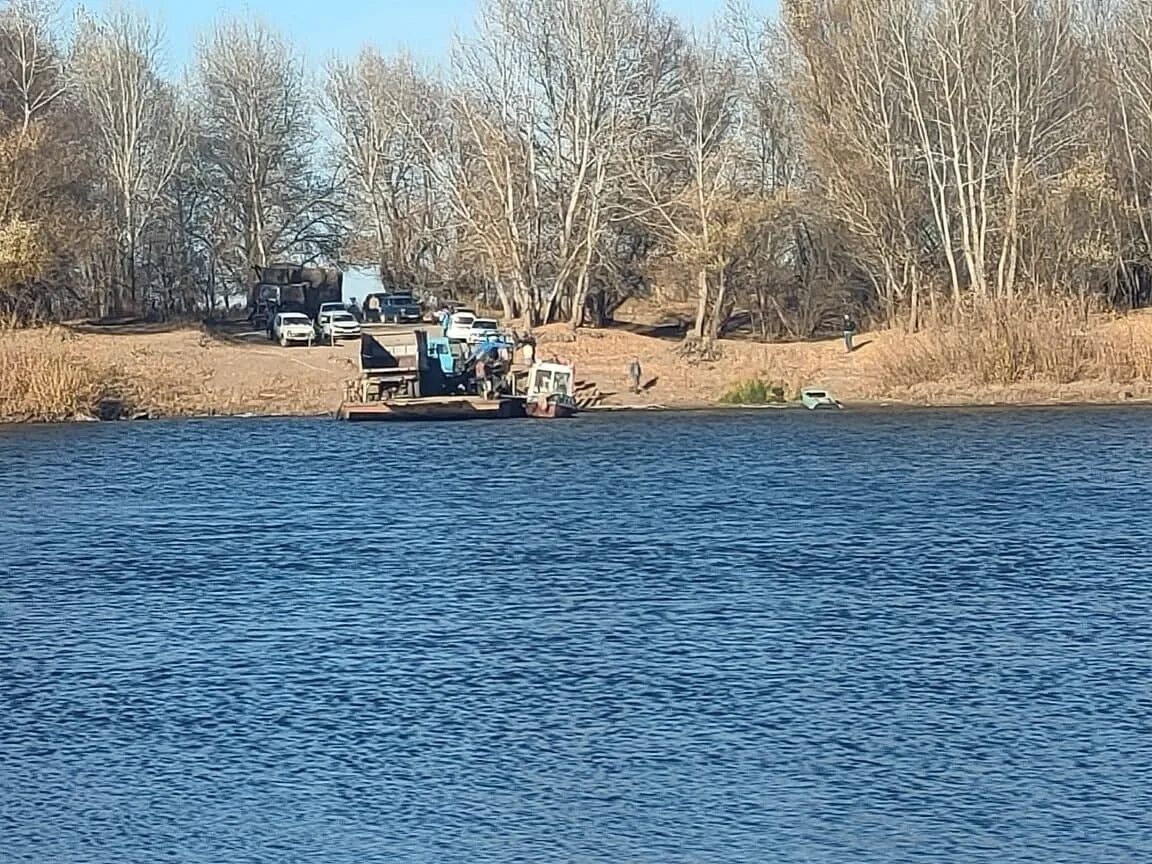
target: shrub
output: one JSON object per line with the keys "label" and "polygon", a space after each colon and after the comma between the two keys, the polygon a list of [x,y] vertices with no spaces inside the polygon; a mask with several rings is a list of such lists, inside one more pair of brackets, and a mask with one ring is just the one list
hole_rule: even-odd
{"label": "shrub", "polygon": [[729,387],[720,398],[720,402],[725,404],[742,405],[755,405],[781,403],[785,402],[785,392],[783,387],[774,385],[770,382],[760,377],[754,377],[736,383]]}

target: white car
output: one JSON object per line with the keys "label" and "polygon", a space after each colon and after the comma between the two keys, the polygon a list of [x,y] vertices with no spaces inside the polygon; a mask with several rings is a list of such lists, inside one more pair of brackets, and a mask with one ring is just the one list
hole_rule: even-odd
{"label": "white car", "polygon": [[321,304],[318,310],[317,317],[318,322],[326,313],[348,312],[347,306],[341,302],[329,302]]}
{"label": "white car", "polygon": [[465,338],[466,343],[470,345],[476,344],[490,337],[497,337],[501,334],[498,322],[493,319],[485,319],[475,318],[472,322]]}
{"label": "white car", "polygon": [[446,333],[446,337],[450,340],[459,341],[466,341],[476,316],[470,312],[456,311],[450,317]]}
{"label": "white car", "polygon": [[312,321],[305,315],[301,313],[279,313],[273,321],[273,339],[280,342],[283,347],[294,342],[304,342],[311,346],[315,338],[315,331]]}
{"label": "white car", "polygon": [[324,311],[322,306],[317,318],[317,328],[322,340],[359,338],[361,334],[361,326],[352,314],[346,311]]}

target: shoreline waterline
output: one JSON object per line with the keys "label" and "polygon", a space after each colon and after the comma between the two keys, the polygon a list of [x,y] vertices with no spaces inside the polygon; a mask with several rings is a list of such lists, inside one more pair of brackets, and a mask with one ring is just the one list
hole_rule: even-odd
{"label": "shoreline waterline", "polygon": [[[1125,400],[1043,401],[943,402],[937,403],[888,400],[854,400],[842,402],[842,410],[818,409],[817,413],[866,413],[999,412],[1030,412],[1038,410],[1082,411],[1128,409],[1152,409],[1152,398],[1134,398]],[[0,417],[0,428],[36,426],[71,426],[92,423],[108,423],[130,424],[202,420],[295,420],[338,419],[338,408],[333,410],[279,412],[273,411],[158,413],[145,416],[104,419],[90,415],[48,420]],[[689,402],[683,403],[654,403],[592,406],[582,409],[579,415],[644,414],[672,415],[712,413],[752,413],[778,411],[809,411],[801,402],[750,404]]]}

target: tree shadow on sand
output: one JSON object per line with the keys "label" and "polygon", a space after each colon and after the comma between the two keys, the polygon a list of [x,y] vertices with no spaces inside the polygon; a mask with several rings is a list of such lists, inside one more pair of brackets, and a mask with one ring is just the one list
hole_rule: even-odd
{"label": "tree shadow on sand", "polygon": [[143,335],[173,332],[198,326],[201,321],[190,319],[173,319],[161,321],[137,317],[124,317],[120,318],[91,319],[67,323],[63,326],[77,333],[109,335]]}
{"label": "tree shadow on sand", "polygon": [[638,335],[670,341],[681,341],[690,328],[691,323],[681,319],[653,324],[641,324],[633,322],[610,322],[602,329],[629,332]]}

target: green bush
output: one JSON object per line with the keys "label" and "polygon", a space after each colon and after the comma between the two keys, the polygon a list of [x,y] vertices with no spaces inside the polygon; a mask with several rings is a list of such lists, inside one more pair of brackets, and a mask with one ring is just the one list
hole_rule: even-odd
{"label": "green bush", "polygon": [[754,377],[736,383],[730,386],[720,398],[720,403],[736,405],[757,405],[782,403],[786,401],[784,387],[776,385],[760,377]]}

